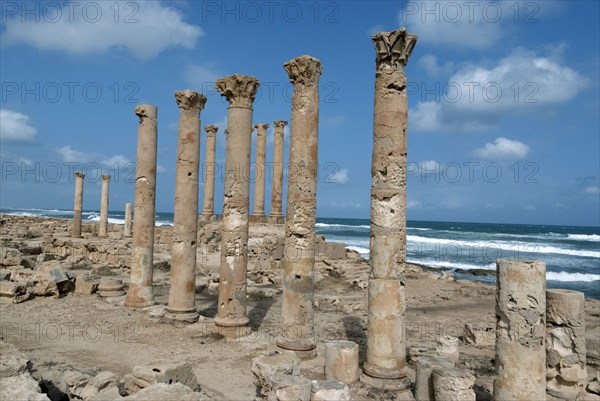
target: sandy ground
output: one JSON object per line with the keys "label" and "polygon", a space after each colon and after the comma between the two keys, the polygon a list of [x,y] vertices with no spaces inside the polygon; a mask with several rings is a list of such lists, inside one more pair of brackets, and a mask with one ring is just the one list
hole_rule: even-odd
{"label": "sandy ground", "polygon": [[[57,299],[50,297],[37,297],[20,304],[0,304],[1,338],[14,344],[31,358],[33,375],[49,389],[59,385],[63,371],[74,369],[86,373],[110,371],[119,375],[130,373],[135,366],[160,362],[190,362],[203,388],[222,400],[251,400],[260,396],[251,369],[252,357],[273,348],[279,329],[281,298],[278,284],[253,285],[248,297],[248,313],[253,331],[250,337],[237,340],[226,340],[212,333],[213,319],[216,313],[217,294],[210,278],[218,269],[219,254],[214,252],[202,258],[197,280],[196,299],[202,320],[194,324],[172,323],[151,315],[148,311],[128,308],[95,295],[87,296],[69,293]],[[410,354],[416,348],[434,348],[436,340],[441,335],[462,336],[465,323],[495,325],[494,299],[495,287],[477,282],[448,280],[415,266],[407,266],[407,340]],[[316,359],[302,362],[302,374],[311,379],[323,379],[323,342],[330,340],[348,339],[360,343],[362,364],[366,342],[366,311],[367,291],[356,284],[356,278],[370,270],[366,260],[354,258],[318,261],[316,267],[318,280],[315,295],[315,321],[319,355]],[[472,368],[477,376],[476,389],[478,400],[489,400],[494,372],[494,346],[476,347],[460,341],[460,366]],[[167,305],[170,275],[167,270],[155,269],[155,293],[158,304]],[[586,304],[586,325],[588,331],[600,333],[600,301],[587,299]],[[357,384],[352,387],[353,399],[394,399],[392,394],[371,390]],[[128,281],[128,269],[117,268],[103,271]],[[252,261],[248,271],[257,271]],[[272,271],[273,277],[279,275],[279,271]],[[73,274],[82,273],[76,269]]]}

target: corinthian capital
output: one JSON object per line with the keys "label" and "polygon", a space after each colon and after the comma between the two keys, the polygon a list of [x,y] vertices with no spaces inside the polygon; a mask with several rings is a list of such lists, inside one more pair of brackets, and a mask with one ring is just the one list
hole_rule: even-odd
{"label": "corinthian capital", "polygon": [[303,55],[284,63],[284,67],[287,72],[291,82],[295,85],[315,86],[318,85],[322,70],[322,66],[320,60],[308,55]]}
{"label": "corinthian capital", "polygon": [[175,92],[175,96],[177,104],[180,109],[188,110],[195,109],[199,110],[199,111],[203,109],[207,99],[204,95],[192,90],[188,90],[178,91]]}
{"label": "corinthian capital", "polygon": [[389,32],[380,32],[371,37],[376,47],[376,66],[378,70],[381,68],[402,68],[406,65],[416,43],[418,36],[407,33],[405,27],[401,29]]}
{"label": "corinthian capital", "polygon": [[264,133],[270,126],[270,124],[255,124],[254,126],[257,130],[258,135],[260,135]]}
{"label": "corinthian capital", "polygon": [[288,121],[282,120],[278,120],[274,121],[275,128],[284,128],[288,123]]}
{"label": "corinthian capital", "polygon": [[250,76],[236,74],[221,78],[216,81],[216,88],[222,95],[226,97],[231,107],[237,106],[240,107],[247,107],[251,108],[256,95],[257,90],[260,84],[257,78]]}
{"label": "corinthian capital", "polygon": [[204,128],[207,134],[207,136],[214,136],[216,135],[219,128],[217,125],[206,125]]}

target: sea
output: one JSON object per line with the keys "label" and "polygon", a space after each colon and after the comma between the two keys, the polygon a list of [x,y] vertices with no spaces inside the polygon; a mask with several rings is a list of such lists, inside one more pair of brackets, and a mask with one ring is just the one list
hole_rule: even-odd
{"label": "sea", "polygon": [[[486,282],[491,284],[495,282],[495,260],[500,259],[519,260],[534,259],[546,261],[547,271],[547,287],[571,289],[584,292],[587,297],[600,299],[600,227],[477,223],[421,221],[408,221],[407,222],[407,261],[435,269],[451,271],[458,278]],[[365,258],[369,259],[369,238],[370,228],[368,219],[326,218],[317,218],[316,228],[317,234],[325,236],[328,241],[344,243],[349,248],[358,252]],[[73,211],[54,209],[26,209],[0,208],[1,213],[17,215],[62,218],[73,218]],[[156,225],[173,225],[173,213],[156,213]],[[109,223],[124,224],[124,211],[110,211]],[[99,221],[99,211],[83,211],[83,220]]]}

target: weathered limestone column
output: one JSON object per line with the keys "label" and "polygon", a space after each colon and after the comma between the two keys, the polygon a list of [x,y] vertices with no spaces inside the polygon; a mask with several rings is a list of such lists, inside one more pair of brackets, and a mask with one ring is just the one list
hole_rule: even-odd
{"label": "weathered limestone column", "polygon": [[283,267],[283,287],[281,335],[277,339],[277,345],[281,348],[294,351],[300,359],[314,358],[317,352],[314,331],[314,313],[313,304],[314,282],[316,203],[318,156],[319,93],[318,86],[322,70],[321,63],[318,59],[305,55],[288,61],[284,66],[294,87],[292,102],[287,204],[286,211],[285,240]]}
{"label": "weathered limestone column", "polygon": [[433,369],[436,368],[455,368],[455,363],[439,356],[428,355],[424,355],[417,358],[416,362],[415,379],[415,394],[414,394],[416,401],[435,401],[432,377]]}
{"label": "weathered limestone column", "polygon": [[101,237],[107,237],[108,221],[109,187],[109,184],[111,177],[110,175],[102,175],[101,201],[100,214],[100,220],[98,236]]}
{"label": "weathered limestone column", "polygon": [[81,172],[75,172],[75,184],[74,207],[74,214],[72,230],[72,238],[81,238],[82,216],[83,194],[83,187],[85,174]]}
{"label": "weathered limestone column", "polygon": [[404,70],[418,37],[407,33],[405,28],[390,32],[381,32],[372,37],[376,50],[376,69],[372,165],[370,259],[371,269],[368,294],[368,322],[367,353],[361,381],[373,387],[395,390],[404,390],[410,387],[410,380],[405,376],[406,354],[405,321],[406,306],[405,295],[406,228],[406,175],[408,103]]}
{"label": "weathered limestone column", "polygon": [[545,347],[546,325],[546,267],[543,261],[497,260],[496,315],[497,320],[496,331],[495,362],[498,376],[494,381],[493,400],[500,401],[525,400],[546,400],[546,351]]}
{"label": "weathered limestone column", "polygon": [[218,126],[214,125],[208,125],[204,127],[207,135],[206,144],[206,152],[204,174],[204,196],[202,216],[206,219],[210,219],[214,214],[214,193],[215,169],[216,135],[218,131]]}
{"label": "weathered limestone column", "polygon": [[561,289],[548,289],[546,293],[546,363],[547,393],[557,398],[569,400],[573,400],[584,390],[587,383],[586,357],[585,318],[584,304],[585,300],[584,293],[576,291]]}
{"label": "weathered limestone column", "polygon": [[283,182],[284,138],[284,128],[289,122],[282,120],[278,120],[274,122],[274,146],[273,177],[271,200],[271,204],[270,217],[282,217],[282,194]]}
{"label": "weathered limestone column", "polygon": [[[433,369],[432,378],[434,397],[434,401],[476,401],[476,395],[473,389],[475,381],[475,377],[471,371],[466,369],[452,368],[443,368],[437,367]],[[529,400],[534,401],[534,399],[516,399],[519,400]],[[542,401],[546,399],[538,399]]]}
{"label": "weathered limestone column", "polygon": [[253,104],[259,84],[258,80],[254,77],[243,75],[232,75],[216,80],[216,88],[229,102],[226,138],[226,166],[222,220],[222,233],[218,311],[215,320],[216,331],[227,337],[233,338],[245,336],[252,333],[246,311],[246,293],[248,250],[248,228],[250,180],[247,172],[250,166]]}
{"label": "weathered limestone column", "polygon": [[268,124],[256,124],[255,127],[257,130],[256,157],[256,176],[254,188],[254,206],[253,215],[259,217],[259,218],[265,216],[265,178],[266,172],[265,168],[266,160],[266,132],[270,125]]}
{"label": "weathered limestone column", "polygon": [[337,380],[346,384],[351,384],[359,380],[359,348],[357,343],[350,341],[333,341],[325,343],[325,380]]}
{"label": "weathered limestone column", "polygon": [[132,235],[132,204],[130,203],[126,203],[125,206],[125,216],[124,233],[124,237],[131,237]]}
{"label": "weathered limestone column", "polygon": [[157,149],[157,107],[152,105],[138,105],[134,111],[140,120],[138,131],[136,174],[136,182],[134,206],[133,235],[131,257],[131,268],[130,283],[125,302],[125,306],[142,308],[154,304],[153,283],[153,246],[155,222],[155,208]]}
{"label": "weathered limestone column", "polygon": [[196,309],[195,298],[196,280],[195,282],[197,238],[200,141],[200,113],[206,103],[206,96],[191,90],[174,92],[179,111],[178,151],[176,169],[176,180],[174,210],[173,241],[171,255],[170,286],[168,307],[164,318],[178,321],[193,322],[198,320],[199,314]]}

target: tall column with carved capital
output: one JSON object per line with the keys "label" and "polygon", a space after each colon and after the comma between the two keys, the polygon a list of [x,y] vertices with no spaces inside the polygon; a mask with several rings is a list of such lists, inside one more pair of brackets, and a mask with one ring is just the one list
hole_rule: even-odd
{"label": "tall column with carved capital", "polygon": [[248,251],[247,246],[248,242],[249,198],[250,181],[247,173],[250,166],[253,104],[259,84],[258,80],[254,77],[242,75],[232,75],[216,80],[216,87],[222,95],[226,97],[229,103],[226,136],[226,164],[222,221],[222,233],[218,311],[215,320],[216,331],[229,338],[241,337],[250,334],[251,330],[246,312],[246,290]]}
{"label": "tall column with carved capital", "polygon": [[72,238],[81,238],[82,220],[83,191],[84,180],[85,174],[81,172],[74,173],[75,179],[74,211],[74,214],[72,230]]}
{"label": "tall column with carved capital", "polygon": [[108,220],[109,188],[109,184],[111,177],[110,175],[102,175],[101,201],[100,214],[100,220],[98,236],[101,237],[107,237]]}
{"label": "tall column with carved capital", "polygon": [[273,178],[271,198],[271,204],[270,217],[278,217],[282,216],[282,199],[283,177],[284,144],[284,128],[289,122],[282,120],[278,120],[274,122],[274,143]]}
{"label": "tall column with carved capital", "polygon": [[124,306],[142,308],[154,304],[153,283],[153,254],[155,219],[156,174],[157,158],[157,107],[152,105],[138,105],[134,111],[139,118],[136,172],[136,180],[134,204],[133,237],[132,242],[130,284]]}
{"label": "tall column with carved capital", "polygon": [[265,168],[266,160],[266,132],[270,125],[268,124],[256,124],[255,127],[257,130],[256,157],[256,161],[255,165],[256,169],[256,174],[254,190],[254,206],[253,215],[259,217],[265,216],[265,178],[266,172]]}
{"label": "tall column with carved capital", "polygon": [[404,69],[417,40],[416,36],[407,33],[405,28],[390,32],[380,32],[372,37],[376,50],[376,74],[374,106],[371,205],[370,262],[371,268],[368,293],[368,328],[366,360],[363,367],[362,381],[374,387],[398,390],[404,390],[410,387],[410,382],[405,373],[406,355],[405,322],[406,305],[405,296],[406,228],[406,177],[408,102]]}
{"label": "tall column with carved capital", "polygon": [[206,155],[204,167],[204,196],[202,216],[203,218],[208,219],[214,215],[214,193],[215,169],[216,135],[218,131],[218,126],[214,125],[208,125],[204,127],[207,135],[206,144]]}
{"label": "tall column with carved capital", "polygon": [[174,92],[179,111],[178,152],[176,166],[176,181],[174,207],[173,239],[171,257],[170,283],[169,300],[165,317],[172,320],[191,322],[197,321],[199,316],[195,303],[195,296],[196,280],[195,282],[197,237],[200,139],[200,113],[206,103],[206,96],[191,90]]}
{"label": "tall column with carved capital", "polygon": [[288,176],[288,188],[286,214],[283,278],[282,322],[281,334],[277,340],[277,344],[280,348],[295,351],[298,357],[306,360],[316,356],[316,343],[314,333],[314,312],[313,308],[315,245],[316,199],[318,165],[319,81],[322,71],[321,63],[318,59],[304,55],[288,61],[284,66],[294,87],[292,102],[289,165]]}

